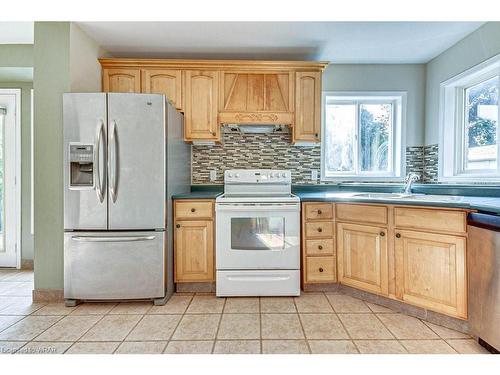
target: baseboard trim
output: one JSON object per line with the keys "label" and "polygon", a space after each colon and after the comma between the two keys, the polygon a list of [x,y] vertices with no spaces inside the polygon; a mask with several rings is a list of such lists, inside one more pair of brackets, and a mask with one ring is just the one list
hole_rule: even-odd
{"label": "baseboard trim", "polygon": [[35,303],[46,302],[63,302],[64,300],[64,294],[63,290],[51,289],[34,289],[32,295],[34,304]]}
{"label": "baseboard trim", "polygon": [[211,282],[190,282],[188,283],[176,283],[176,292],[183,293],[212,293],[216,292],[215,283]]}
{"label": "baseboard trim", "polygon": [[34,261],[31,259],[22,259],[21,262],[21,269],[24,270],[33,270],[34,268]]}

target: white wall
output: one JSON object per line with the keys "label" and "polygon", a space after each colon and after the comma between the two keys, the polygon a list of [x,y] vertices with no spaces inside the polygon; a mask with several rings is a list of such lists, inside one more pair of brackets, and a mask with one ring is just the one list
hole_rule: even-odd
{"label": "white wall", "polygon": [[71,92],[97,92],[101,91],[101,67],[97,59],[101,57],[110,57],[111,55],[86,34],[75,24],[71,22],[70,29],[70,70]]}
{"label": "white wall", "polygon": [[330,64],[323,74],[322,91],[407,91],[407,121],[406,142],[407,146],[420,146],[424,144],[424,128],[425,64]]}
{"label": "white wall", "polygon": [[440,83],[482,62],[495,55],[500,53],[500,22],[489,22],[454,45],[432,60],[427,65],[427,71],[425,103],[426,110],[425,123],[425,145],[436,144],[439,142],[439,105]]}

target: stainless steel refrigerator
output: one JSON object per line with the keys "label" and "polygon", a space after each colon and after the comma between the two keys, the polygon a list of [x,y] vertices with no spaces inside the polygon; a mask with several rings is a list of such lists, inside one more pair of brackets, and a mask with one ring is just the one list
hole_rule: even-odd
{"label": "stainless steel refrigerator", "polygon": [[69,93],[63,95],[64,126],[64,296],[68,305],[73,305],[82,300],[109,300],[152,299],[158,304],[165,303],[173,291],[172,194],[190,191],[190,147],[183,140],[183,117],[162,95],[152,94],[98,93]]}

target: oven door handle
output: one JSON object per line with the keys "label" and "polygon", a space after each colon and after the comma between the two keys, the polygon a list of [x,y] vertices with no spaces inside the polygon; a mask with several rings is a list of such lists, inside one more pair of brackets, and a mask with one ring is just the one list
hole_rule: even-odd
{"label": "oven door handle", "polygon": [[231,211],[235,212],[252,211],[260,212],[265,211],[277,212],[290,211],[300,211],[300,204],[272,205],[257,205],[243,204],[237,205],[218,203],[220,204],[216,204],[216,211]]}

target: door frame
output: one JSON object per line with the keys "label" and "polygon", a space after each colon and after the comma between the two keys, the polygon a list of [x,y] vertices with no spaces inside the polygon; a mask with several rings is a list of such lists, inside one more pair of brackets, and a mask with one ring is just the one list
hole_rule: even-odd
{"label": "door frame", "polygon": [[21,269],[21,251],[22,247],[21,240],[22,242],[21,229],[21,188],[22,184],[21,179],[21,88],[0,88],[0,95],[15,95],[15,112],[16,110],[15,119],[15,167],[15,195],[14,199],[15,205],[15,213],[16,217],[15,222],[15,232],[16,254],[16,268]]}

